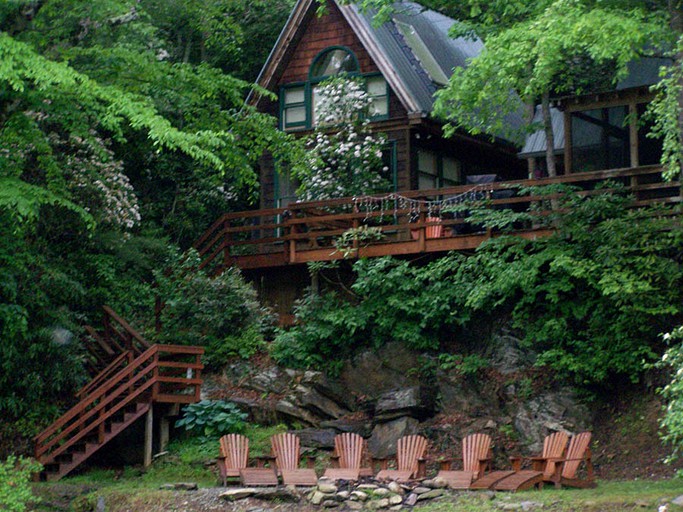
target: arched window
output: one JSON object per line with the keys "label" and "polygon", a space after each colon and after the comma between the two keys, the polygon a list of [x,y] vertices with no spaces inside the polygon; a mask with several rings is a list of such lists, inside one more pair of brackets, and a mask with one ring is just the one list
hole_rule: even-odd
{"label": "arched window", "polygon": [[358,61],[353,52],[347,48],[343,47],[330,47],[318,54],[312,62],[309,72],[309,79],[314,80],[337,75],[342,73],[346,73],[350,74],[359,73],[360,69]]}

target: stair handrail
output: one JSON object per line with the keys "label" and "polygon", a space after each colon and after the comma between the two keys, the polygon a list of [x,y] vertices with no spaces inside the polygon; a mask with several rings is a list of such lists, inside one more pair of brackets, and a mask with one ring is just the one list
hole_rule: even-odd
{"label": "stair handrail", "polygon": [[93,377],[91,381],[85,385],[74,394],[80,401],[89,393],[109,378],[115,374],[115,372],[119,366],[123,367],[123,362],[131,362],[133,359],[133,355],[131,351],[127,351],[122,353],[94,377]]}
{"label": "stair handrail", "polygon": [[[159,361],[159,353],[179,354],[200,356],[203,352],[203,347],[168,345],[154,345],[91,392],[50,426],[34,438],[36,447],[35,454],[38,459],[48,452],[51,460],[100,426],[107,420],[151,388],[152,388],[151,402],[159,391],[158,384],[166,382],[184,383],[188,386],[196,386],[201,383],[201,379],[168,377],[159,374],[159,367],[195,368],[201,370],[202,365],[198,363],[184,363]],[[98,417],[93,422],[87,423],[97,413]],[[111,409],[105,409],[117,400]],[[67,437],[77,430],[75,435]]]}
{"label": "stair handrail", "polygon": [[[131,350],[138,356],[150,347],[149,342],[125,320],[121,317],[110,307],[106,305],[102,307],[105,313],[104,322],[105,332],[113,338],[114,335],[123,341],[127,350]],[[112,325],[112,320],[122,328],[125,334],[123,334]]]}
{"label": "stair handrail", "polygon": [[[139,356],[127,366],[107,380],[71,408],[41,433],[34,437],[34,441],[37,446],[45,441],[76,417],[83,414],[87,407],[93,404],[98,399],[104,395],[117,384],[121,383],[123,380],[158,352],[158,345],[154,345]],[[98,410],[109,402],[103,401],[80,418],[85,421],[91,415],[90,411],[97,409]],[[130,387],[131,382],[125,382],[125,387]],[[41,454],[45,452],[47,450],[42,450]],[[73,423],[72,425],[78,425],[78,423]],[[60,438],[64,436],[57,436]]]}

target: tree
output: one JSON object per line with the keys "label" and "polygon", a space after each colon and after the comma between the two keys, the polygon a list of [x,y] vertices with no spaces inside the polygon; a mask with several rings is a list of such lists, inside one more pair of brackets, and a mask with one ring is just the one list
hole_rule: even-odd
{"label": "tree", "polygon": [[[655,121],[654,134],[664,138],[663,164],[669,176],[677,175],[681,168],[683,121],[683,92],[680,86],[681,80],[683,21],[683,8],[680,1],[646,0],[615,1],[573,0],[498,1],[472,0],[457,2],[446,0],[428,0],[427,5],[452,16],[461,22],[454,27],[453,36],[471,36],[475,34],[484,39],[486,49],[465,69],[456,70],[446,88],[439,93],[434,111],[452,123],[451,129],[462,128],[474,133],[506,134],[505,115],[520,110],[523,105],[542,104],[544,126],[547,136],[547,155],[549,174],[554,169],[552,128],[550,124],[549,103],[553,95],[585,92],[595,87],[596,74],[607,73],[613,82],[624,76],[629,62],[645,55],[670,55],[674,63],[662,72],[666,77],[657,88],[658,95],[649,110]],[[378,13],[378,23],[388,18],[396,7],[388,0],[364,0],[361,5]],[[579,80],[580,75],[572,71],[580,66],[590,80]]]}

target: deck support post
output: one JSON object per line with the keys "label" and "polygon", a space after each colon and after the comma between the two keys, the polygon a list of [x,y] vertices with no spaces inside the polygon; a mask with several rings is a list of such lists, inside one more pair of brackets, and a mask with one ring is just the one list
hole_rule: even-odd
{"label": "deck support post", "polygon": [[170,437],[170,421],[168,415],[164,415],[160,420],[159,429],[159,452],[162,452],[166,450]]}
{"label": "deck support post", "polygon": [[150,405],[150,407],[146,414],[145,419],[144,453],[144,457],[143,464],[144,468],[151,466],[152,461],[153,439],[153,405]]}

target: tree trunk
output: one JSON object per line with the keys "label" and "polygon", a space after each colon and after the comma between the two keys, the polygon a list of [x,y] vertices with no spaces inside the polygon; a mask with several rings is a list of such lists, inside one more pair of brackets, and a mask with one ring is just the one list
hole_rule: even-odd
{"label": "tree trunk", "polygon": [[557,175],[554,150],[554,136],[550,108],[550,102],[549,91],[542,94],[541,108],[542,106],[542,116],[546,139],[546,159],[548,176],[553,177]]}

